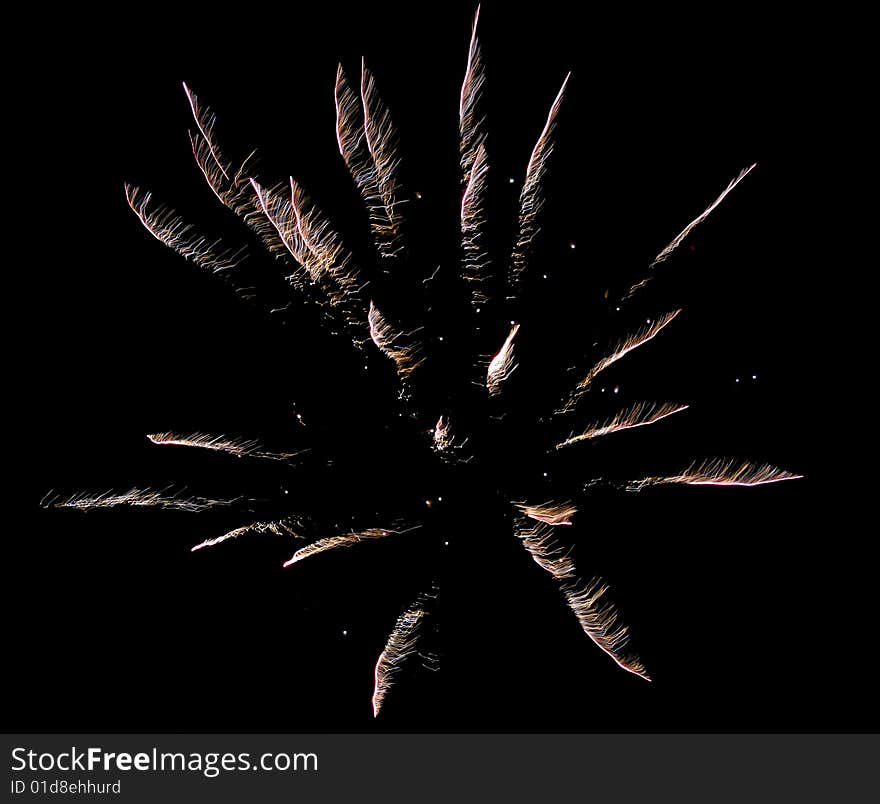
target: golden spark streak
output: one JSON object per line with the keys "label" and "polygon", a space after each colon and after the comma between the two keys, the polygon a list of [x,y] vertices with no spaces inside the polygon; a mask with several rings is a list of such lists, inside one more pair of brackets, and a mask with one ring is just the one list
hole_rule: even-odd
{"label": "golden spark streak", "polygon": [[713,459],[700,462],[696,462],[678,475],[648,477],[629,482],[626,488],[630,491],[638,491],[648,486],[672,484],[730,486],[755,486],[802,478],[803,476],[786,471],[765,463],[761,464],[741,461],[736,459]]}
{"label": "golden spark streak", "polygon": [[579,509],[570,501],[549,501],[543,504],[529,505],[525,503],[518,503],[514,504],[523,514],[532,519],[552,526],[563,525],[572,525],[571,518]]}
{"label": "golden spark streak", "polygon": [[89,493],[79,493],[62,500],[58,500],[47,504],[52,507],[85,510],[109,508],[121,506],[150,507],[191,512],[199,512],[213,508],[229,506],[241,500],[241,497],[229,500],[211,499],[197,496],[183,497],[181,492],[169,494],[167,489],[162,490],[133,488],[124,492],[108,491],[95,494]]}
{"label": "golden spark streak", "polygon": [[373,716],[377,717],[384,701],[394,682],[395,678],[404,663],[415,653],[426,611],[419,604],[408,609],[398,618],[394,627],[390,634],[384,649],[380,654],[376,663],[374,673],[374,691],[372,697]]}
{"label": "golden spark streak", "polygon": [[293,529],[284,519],[276,522],[255,522],[229,531],[217,537],[206,540],[192,547],[191,552],[216,545],[239,536],[251,533],[272,533],[276,535],[288,535],[297,538],[304,538]]}
{"label": "golden spark streak", "polygon": [[462,254],[463,258],[462,270],[464,278],[469,286],[472,306],[477,309],[489,300],[486,286],[489,257],[485,241],[486,205],[488,164],[484,145],[480,144],[477,148],[472,164],[472,170],[462,198],[461,209]]}
{"label": "golden spark streak", "polygon": [[535,145],[528,164],[525,179],[520,196],[519,231],[512,254],[509,272],[509,291],[514,297],[520,285],[527,266],[533,243],[539,231],[538,217],[544,204],[543,182],[553,149],[553,139],[558,115],[571,74],[568,73],[551,107],[543,130]]}
{"label": "golden spark streak", "polygon": [[477,149],[482,146],[485,136],[483,130],[485,118],[480,109],[485,81],[485,75],[480,45],[477,35],[480,7],[478,6],[474,18],[465,74],[462,85],[460,97],[460,152],[462,179],[463,184],[468,184],[472,167],[477,157]]}
{"label": "golden spark streak", "polygon": [[417,526],[400,530],[377,528],[354,532],[323,538],[296,551],[292,557],[282,565],[288,567],[311,556],[334,549],[351,546],[368,541],[372,541],[394,535],[409,532],[417,529]]}
{"label": "golden spark streak", "polygon": [[594,365],[587,374],[578,384],[567,401],[557,413],[563,413],[570,412],[589,387],[596,376],[635,349],[650,341],[660,333],[682,311],[679,309],[663,315],[634,334],[620,341],[611,352]]}
{"label": "golden spark streak", "polygon": [[665,403],[658,404],[654,403],[640,402],[628,409],[622,410],[612,418],[603,423],[591,425],[588,429],[578,435],[574,435],[555,445],[556,450],[561,448],[616,432],[652,424],[674,414],[688,409],[689,405],[685,404]]}
{"label": "golden spark streak", "polygon": [[384,205],[377,178],[375,165],[366,142],[364,109],[360,96],[354,92],[346,78],[342,66],[338,64],[335,88],[336,122],[336,132],[339,149],[347,168],[359,191],[367,210],[375,245],[381,258],[394,256],[394,232]]}
{"label": "golden spark streak", "polygon": [[129,206],[150,234],[161,243],[202,268],[218,273],[233,269],[242,262],[246,249],[233,251],[225,247],[220,239],[211,241],[197,233],[192,225],[188,224],[171,209],[160,204],[149,210],[152,193],[142,191],[133,185],[125,184],[125,195]]}
{"label": "golden spark streak", "polygon": [[364,113],[364,131],[366,144],[374,165],[376,182],[388,222],[386,236],[380,246],[384,258],[396,257],[403,249],[400,230],[402,217],[398,208],[400,191],[398,176],[400,161],[397,133],[388,110],[378,93],[374,79],[362,59],[361,96]]}
{"label": "golden spark streak", "polygon": [[[194,159],[208,186],[221,203],[236,214],[248,220],[248,215],[253,209],[252,199],[249,195],[246,167],[256,154],[250,154],[234,173],[231,165],[224,157],[214,135],[216,116],[210,108],[199,103],[198,98],[184,81],[183,88],[188,100],[197,131],[190,131],[189,135]],[[256,226],[257,232],[265,236],[266,232]],[[266,243],[272,248],[274,244]]]}
{"label": "golden spark streak", "polygon": [[628,627],[621,622],[615,607],[606,600],[601,600],[610,587],[598,577],[584,583],[578,580],[576,568],[568,550],[564,548],[554,535],[552,526],[541,523],[533,526],[522,519],[516,526],[516,533],[535,562],[558,582],[567,603],[577,618],[585,634],[622,669],[650,681],[644,665],[637,657],[626,653],[630,637]]}
{"label": "golden spark streak", "polygon": [[514,363],[513,348],[513,342],[520,328],[520,324],[514,324],[501,349],[491,360],[488,364],[486,386],[489,394],[494,396],[500,393],[502,389],[502,385],[516,369],[518,364]]}
{"label": "golden spark streak", "polygon": [[397,373],[401,381],[405,381],[413,371],[424,362],[424,358],[421,354],[420,344],[413,342],[407,345],[400,345],[399,341],[412,336],[396,330],[389,324],[371,300],[369,309],[368,318],[371,339],[377,347],[394,362]]}
{"label": "golden spark streak", "polygon": [[265,450],[259,441],[228,437],[223,435],[216,436],[202,433],[187,434],[161,433],[159,434],[148,434],[147,438],[153,443],[159,445],[170,445],[199,448],[223,452],[238,457],[248,457],[279,461],[287,461],[302,454],[304,450],[292,452],[273,452]]}
{"label": "golden spark streak", "polygon": [[[650,265],[649,270],[666,260],[681,244],[695,227],[704,221],[723,201],[734,188],[756,167],[757,163],[753,164],[744,169],[734,178],[714,201],[699,215],[694,219],[666,246],[657,254]],[[649,275],[633,285],[623,298],[628,299],[650,282],[653,276]]]}

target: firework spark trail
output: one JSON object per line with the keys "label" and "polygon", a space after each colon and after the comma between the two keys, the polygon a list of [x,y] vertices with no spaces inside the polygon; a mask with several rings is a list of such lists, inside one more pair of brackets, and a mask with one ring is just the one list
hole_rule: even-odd
{"label": "firework spark trail", "polygon": [[586,375],[578,384],[562,407],[555,412],[558,414],[568,413],[573,410],[579,400],[586,392],[595,377],[630,352],[650,341],[660,333],[668,324],[672,322],[681,311],[680,309],[662,315],[642,328],[636,333],[620,341],[611,352],[594,365]]}
{"label": "firework spark trail", "polygon": [[295,260],[295,270],[287,279],[296,289],[305,294],[309,281],[316,281],[306,266],[310,255],[299,228],[298,218],[294,211],[289,194],[285,185],[279,185],[271,189],[264,188],[255,179],[249,179],[257,199],[257,204],[265,219],[272,228],[274,233],[272,240],[280,244]]}
{"label": "firework spark trail", "polygon": [[218,507],[228,507],[241,501],[242,497],[231,499],[214,499],[196,496],[183,497],[181,492],[169,492],[167,488],[162,490],[133,488],[124,492],[110,490],[96,494],[85,492],[75,494],[67,498],[46,503],[44,507],[68,508],[83,510],[102,509],[122,506],[143,507],[153,507],[171,510],[177,510],[196,513]]}
{"label": "firework spark trail", "polygon": [[536,236],[539,230],[538,217],[544,204],[544,196],[543,183],[553,149],[553,140],[558,115],[571,74],[568,73],[551,107],[543,130],[537,141],[529,160],[525,179],[520,196],[520,208],[517,239],[512,253],[508,275],[510,297],[515,299],[520,288]]}
{"label": "firework spark trail", "polygon": [[376,182],[388,222],[380,247],[382,255],[387,258],[397,257],[403,250],[401,229],[402,217],[399,209],[401,188],[399,186],[398,173],[401,160],[399,155],[397,133],[388,110],[378,93],[374,79],[362,59],[361,96],[364,114],[364,131],[366,144],[374,165]]}
{"label": "firework spark trail", "polygon": [[282,566],[288,567],[311,556],[334,549],[351,546],[365,542],[381,539],[394,535],[405,533],[417,530],[418,526],[401,529],[393,529],[375,528],[357,532],[347,533],[320,539],[300,549],[288,560]]}
{"label": "firework spark trail", "polygon": [[485,138],[484,130],[485,118],[481,110],[481,105],[485,80],[485,71],[477,31],[480,9],[478,5],[474,18],[465,74],[461,89],[459,114],[461,171],[463,184],[468,186],[473,165],[477,158],[477,150],[483,146]]}
{"label": "firework spark trail", "polygon": [[519,324],[514,323],[502,347],[489,363],[487,371],[486,387],[489,395],[494,396],[500,394],[503,384],[516,369],[518,365],[514,360],[513,342],[520,328]]}
{"label": "firework spark trail", "polygon": [[529,505],[525,503],[514,503],[515,507],[526,516],[536,521],[554,526],[561,525],[572,525],[571,517],[577,513],[578,509],[571,501],[549,501],[543,504]]}
{"label": "firework spark trail", "polygon": [[155,239],[200,267],[216,273],[220,273],[234,269],[242,262],[245,254],[245,248],[234,251],[224,246],[221,239],[211,241],[197,233],[193,226],[187,223],[172,210],[164,205],[158,204],[149,209],[153,193],[143,191],[127,182],[124,186],[127,203],[143,225]]}
{"label": "firework spark trail", "polygon": [[488,189],[488,164],[484,145],[480,144],[476,149],[469,178],[461,201],[462,269],[463,276],[468,285],[472,306],[477,314],[481,306],[490,301],[486,286],[488,278],[487,271],[490,262],[485,235],[487,193]]}
{"label": "firework spark trail", "polygon": [[645,487],[670,484],[732,486],[755,486],[795,479],[802,479],[802,475],[794,474],[765,463],[760,464],[725,458],[693,463],[689,468],[677,475],[648,477],[626,483],[626,491],[639,491]]}
{"label": "firework spark trail", "polygon": [[[649,267],[649,271],[666,260],[685,239],[694,228],[705,220],[723,201],[732,190],[755,168],[757,163],[753,164],[744,169],[733,179],[716,199],[699,215],[688,224],[674,239],[657,254]],[[624,296],[623,300],[629,299],[648,284],[653,277],[649,275],[633,285]]]}
{"label": "firework spark trail", "polygon": [[203,433],[183,434],[178,434],[170,433],[148,434],[147,438],[153,443],[159,445],[169,445],[199,448],[227,453],[236,457],[247,457],[277,461],[288,461],[304,453],[306,449],[292,452],[276,452],[265,450],[262,444],[256,440],[248,440],[240,438],[232,438],[222,435],[217,436]]}
{"label": "firework spark trail", "polygon": [[255,522],[231,530],[217,537],[208,539],[192,547],[191,553],[207,547],[211,547],[233,538],[252,533],[271,533],[281,536],[291,536],[295,538],[305,538],[288,524],[288,520],[281,520],[273,522]]}
{"label": "firework spark trail", "polygon": [[339,149],[348,170],[358,189],[367,211],[375,247],[382,258],[394,257],[393,237],[394,232],[384,204],[376,173],[376,168],[366,142],[364,108],[361,98],[351,87],[340,64],[337,69],[335,89],[336,119],[336,132]]}
{"label": "firework spark trail", "polygon": [[390,325],[371,300],[369,309],[368,318],[370,337],[379,350],[393,361],[401,383],[406,383],[410,376],[424,361],[421,344],[415,341],[405,344],[398,343],[403,340],[411,339],[412,333],[407,334],[396,330]]}
{"label": "firework spark trail", "polygon": [[427,613],[422,599],[420,598],[398,618],[383,650],[380,654],[376,663],[374,673],[374,690],[372,698],[373,716],[377,717],[385,700],[397,676],[405,662],[417,653],[417,646],[423,623]]}
{"label": "firework spark trail", "polygon": [[295,260],[297,269],[287,278],[295,288],[307,295],[309,285],[316,284],[324,294],[331,308],[338,313],[349,328],[356,345],[360,346],[363,340],[360,334],[364,327],[359,273],[353,264],[351,256],[316,206],[311,203],[300,186],[291,178],[289,182],[289,193],[281,191],[281,185],[269,191],[252,178],[250,182],[256,195],[260,211],[273,228],[279,241]]}
{"label": "firework spark trail", "polygon": [[290,177],[291,206],[297,221],[298,229],[312,257],[306,266],[317,276],[329,275],[337,290],[331,294],[331,303],[341,308],[350,324],[357,327],[362,325],[363,307],[360,291],[364,283],[350,253],[345,247],[328,220],[294,180]]}
{"label": "firework spark trail", "polygon": [[236,170],[224,157],[214,135],[216,116],[210,108],[199,103],[198,99],[185,82],[182,85],[188,100],[197,131],[190,131],[189,136],[195,161],[209,187],[221,203],[239,216],[245,216],[252,208],[252,200],[249,195],[246,169],[255,154],[253,152]]}
{"label": "firework spark trail", "polygon": [[574,435],[555,445],[556,450],[581,442],[624,430],[649,425],[660,421],[671,415],[688,409],[690,405],[671,403],[656,403],[640,402],[627,409],[622,410],[610,419],[604,422],[591,425],[582,433]]}
{"label": "firework spark trail", "polygon": [[515,527],[515,532],[535,562],[558,582],[567,603],[577,618],[585,634],[621,668],[650,681],[644,665],[637,657],[628,652],[629,630],[620,620],[615,607],[608,601],[602,599],[609,587],[601,579],[595,578],[586,582],[579,581],[570,549],[566,549],[556,538],[551,525],[540,523],[535,525],[521,519]]}

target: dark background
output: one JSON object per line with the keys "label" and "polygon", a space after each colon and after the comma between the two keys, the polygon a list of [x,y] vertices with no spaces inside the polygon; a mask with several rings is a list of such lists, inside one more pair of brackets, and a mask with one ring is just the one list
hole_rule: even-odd
{"label": "dark background", "polygon": [[[851,382],[833,358],[840,339],[826,306],[845,280],[818,242],[828,196],[819,181],[838,104],[827,68],[833,31],[816,41],[816,19],[774,19],[743,7],[659,16],[607,15],[572,4],[484,4],[480,31],[487,63],[496,265],[502,263],[525,163],[565,72],[574,72],[547,184],[549,201],[524,312],[523,364],[510,386],[513,409],[491,455],[465,476],[438,470],[427,452],[426,428],[459,399],[467,320],[456,305],[457,105],[473,7],[448,3],[435,8],[381,4],[277,12],[260,6],[204,15],[157,7],[112,18],[79,12],[19,25],[27,47],[12,94],[23,110],[9,170],[25,174],[9,187],[19,216],[7,236],[25,245],[12,276],[13,364],[24,405],[10,424],[14,523],[8,530],[7,727],[12,730],[298,731],[303,730],[860,730],[877,728],[865,526],[857,524],[851,502],[865,490],[832,456],[838,426],[831,408]],[[342,340],[319,333],[308,310],[270,317],[152,240],[125,206],[122,183],[134,181],[208,231],[242,243],[249,237],[204,186],[189,153],[184,79],[218,114],[218,135],[231,157],[260,148],[260,175],[270,182],[294,174],[357,247],[364,242],[363,219],[334,140],[333,81],[338,60],[354,75],[364,54],[401,134],[411,206],[415,277],[443,265],[425,335],[439,359],[418,401],[427,412],[415,422],[400,416],[391,374],[380,355],[352,356]],[[686,311],[662,336],[606,373],[622,404],[643,399],[689,400],[692,409],[664,423],[573,450],[561,460],[534,447],[530,427],[574,377],[563,372],[575,359],[677,305]],[[586,639],[552,583],[520,550],[493,490],[499,485],[533,501],[576,495],[581,512],[567,533],[583,573],[605,576],[654,684],[623,673]],[[341,527],[388,525],[394,516],[427,522],[424,531],[281,569],[298,544],[256,535],[191,555],[189,546],[238,525],[289,510],[313,516],[315,538]],[[669,488],[632,495],[578,492],[593,477],[673,473],[695,458],[717,455],[764,460],[807,476],[805,480],[750,489]],[[369,711],[373,665],[398,614],[434,576],[442,589],[430,632],[442,670],[404,673],[377,723]],[[173,483],[194,493],[251,496],[261,503],[203,515],[143,510],[79,512],[38,508],[44,494]],[[148,444],[143,434],[165,430],[241,433],[277,446],[312,447],[310,458],[295,469]],[[620,316],[602,298],[626,289],[659,250],[745,166],[760,164]],[[575,428],[617,408],[601,401],[576,415]]]}

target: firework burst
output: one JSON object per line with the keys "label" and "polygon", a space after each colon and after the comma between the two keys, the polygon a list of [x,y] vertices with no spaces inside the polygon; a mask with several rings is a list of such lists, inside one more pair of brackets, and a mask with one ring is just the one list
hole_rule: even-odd
{"label": "firework burst", "polygon": [[[531,353],[519,347],[529,338],[528,285],[545,210],[547,180],[571,76],[566,74],[550,106],[526,166],[508,251],[501,260],[490,250],[488,193],[494,179],[484,100],[486,77],[476,15],[468,48],[459,106],[460,261],[454,276],[470,316],[453,315],[463,341],[471,345],[466,362],[456,369],[476,403],[458,411],[446,398],[432,398],[429,378],[436,339],[429,331],[430,294],[436,266],[427,270],[408,234],[407,205],[414,197],[403,185],[399,136],[374,76],[362,62],[358,80],[350,80],[340,65],[335,78],[336,143],[365,210],[368,254],[349,248],[328,214],[315,203],[296,179],[267,180],[257,174],[253,153],[237,163],[226,156],[218,140],[216,116],[185,83],[183,87],[192,114],[191,147],[198,170],[216,199],[242,221],[243,229],[232,244],[201,233],[172,210],[153,201],[152,194],[127,184],[124,194],[134,214],[155,239],[199,267],[235,283],[241,266],[261,259],[260,253],[236,245],[247,238],[258,244],[271,270],[283,273],[296,303],[315,307],[334,332],[346,334],[356,355],[378,350],[395,371],[398,411],[424,438],[413,446],[446,472],[468,473],[492,460],[501,467],[506,461],[486,454],[501,444],[520,441],[522,434],[514,429],[530,416],[507,416],[517,409],[517,370]],[[576,526],[580,503],[561,490],[549,502],[547,488],[529,488],[514,465],[481,480],[482,499],[500,510],[509,535],[552,578],[586,636],[620,668],[648,681],[650,676],[631,643],[629,630],[610,598],[610,585],[590,572],[583,575],[559,534]],[[637,349],[646,348],[677,320],[680,310],[659,313],[633,332],[610,331],[563,395],[535,419],[532,438],[543,440],[542,453],[550,461],[557,451],[587,449],[592,441],[623,431],[655,425],[688,408],[686,402],[637,402],[609,416],[588,413],[595,377]],[[388,521],[327,528],[305,507],[238,523],[191,547],[194,552],[259,533],[304,542],[282,564],[292,569],[306,558],[381,541],[424,538],[430,527],[405,513],[413,509],[410,500],[399,500],[399,513]],[[378,645],[372,711],[378,717],[395,681],[414,656],[434,656],[422,648],[438,597],[443,593],[442,578],[431,578],[413,603],[403,606],[384,647]],[[624,493],[671,485],[756,486],[799,477],[767,464],[724,458],[699,461],[671,473],[603,482]],[[50,495],[44,504],[79,510],[132,506],[199,512],[211,509],[255,510],[261,501],[241,497],[225,500],[170,491],[134,488],[128,491]],[[282,471],[322,448],[319,444],[275,449],[258,440],[220,434],[168,432],[146,436],[153,445],[211,451],[221,457],[270,461]],[[623,304],[645,289],[658,264],[672,260],[677,249],[755,167],[750,165],[664,247],[617,303]],[[417,276],[420,295],[389,294],[389,287],[406,287]],[[580,479],[585,492],[597,481]]]}

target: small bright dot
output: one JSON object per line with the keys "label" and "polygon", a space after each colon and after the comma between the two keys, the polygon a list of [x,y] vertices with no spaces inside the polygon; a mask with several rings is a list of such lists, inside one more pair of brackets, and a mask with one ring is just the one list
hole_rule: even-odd
{"label": "small bright dot", "polygon": [[289,494],[289,490],[285,489],[283,489],[283,494],[287,495]]}
{"label": "small bright dot", "polygon": [[439,336],[438,339],[438,340],[442,342],[444,340],[443,336]]}
{"label": "small bright dot", "polygon": [[576,245],[574,242],[570,242],[569,246],[573,251],[576,247]]}
{"label": "small bright dot", "polygon": [[547,274],[543,274],[543,279],[547,280],[548,276]]}
{"label": "small bright dot", "polygon": [[443,499],[442,496],[438,496],[437,500],[439,501],[437,502],[442,502]]}
{"label": "small bright dot", "polygon": [[735,381],[737,383],[741,382],[740,381],[740,378],[736,378]]}
{"label": "small bright dot", "polygon": [[753,374],[752,377],[753,380],[757,380],[757,375],[755,374]]}
{"label": "small bright dot", "polygon": [[481,312],[481,308],[477,307],[475,311],[476,313],[480,313]]}
{"label": "small bright dot", "polygon": [[618,306],[619,307],[615,307],[616,312],[617,311],[620,311],[621,308]]}
{"label": "small bright dot", "polygon": [[646,319],[646,323],[649,324],[651,324],[651,319],[649,318],[650,319]]}
{"label": "small bright dot", "polygon": [[415,196],[417,199],[421,199],[422,197],[422,196],[421,192],[417,192],[419,191],[415,192]]}
{"label": "small bright dot", "polygon": [[605,388],[603,386],[600,390],[601,393],[604,393],[605,392]]}
{"label": "small bright dot", "polygon": [[343,636],[347,636],[348,632],[347,630],[342,630],[342,634]]}
{"label": "small bright dot", "polygon": [[429,499],[428,499],[426,500],[425,501],[425,505],[430,508],[433,506],[433,501]]}
{"label": "small bright dot", "polygon": [[543,474],[543,477],[547,477],[548,476],[548,472],[544,471],[546,472],[541,473]]}
{"label": "small bright dot", "polygon": [[619,390],[619,386],[615,386],[613,390],[614,395],[615,394],[618,394],[620,389]]}
{"label": "small bright dot", "polygon": [[515,180],[513,177],[510,177],[509,180],[509,184],[514,184]]}
{"label": "small bright dot", "polygon": [[449,545],[449,541],[444,541],[444,545],[447,546]]}

